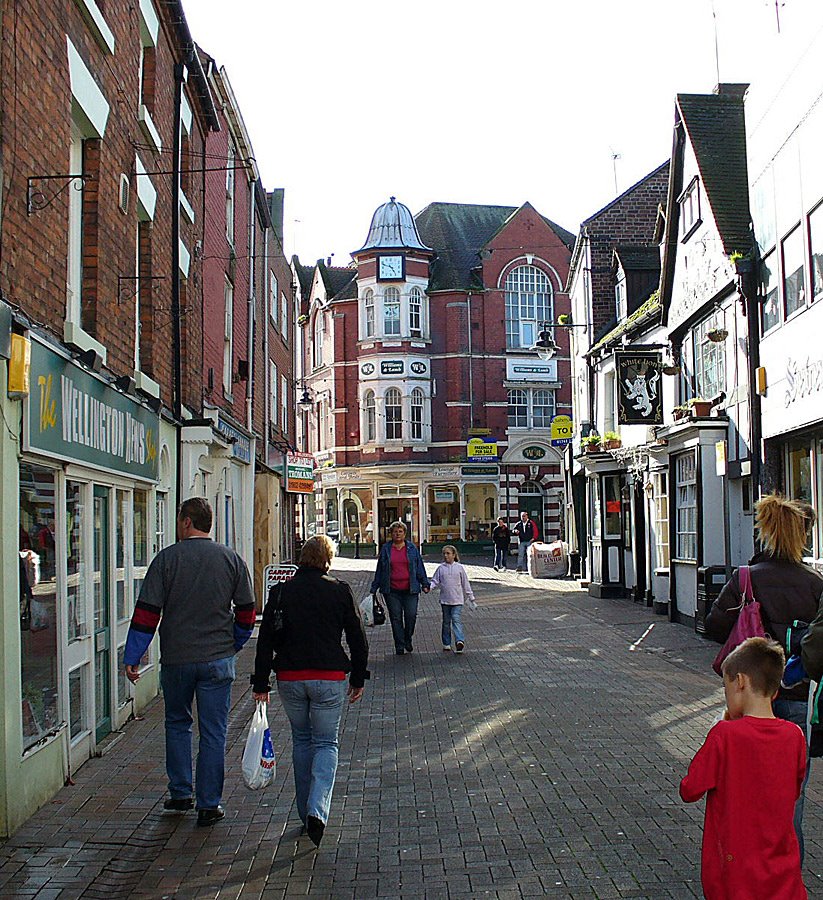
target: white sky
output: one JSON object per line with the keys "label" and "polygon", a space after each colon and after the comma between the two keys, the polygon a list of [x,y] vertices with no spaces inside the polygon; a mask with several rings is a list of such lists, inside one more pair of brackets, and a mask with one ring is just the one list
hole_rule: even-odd
{"label": "white sky", "polygon": [[[539,211],[575,234],[580,222],[615,197],[615,165],[619,193],[669,157],[676,92],[710,92],[717,81],[712,0],[426,0],[399,3],[393,0],[186,0],[186,13],[194,39],[226,69],[245,120],[266,189],[286,188],[286,253],[298,253],[303,264],[334,254],[333,265],[345,265],[365,239],[373,210],[393,194],[415,213],[433,201],[519,205],[528,199]],[[771,55],[764,49],[777,38],[775,0],[715,0],[721,81],[757,81]],[[797,22],[803,6],[820,0],[778,0],[783,31]]]}

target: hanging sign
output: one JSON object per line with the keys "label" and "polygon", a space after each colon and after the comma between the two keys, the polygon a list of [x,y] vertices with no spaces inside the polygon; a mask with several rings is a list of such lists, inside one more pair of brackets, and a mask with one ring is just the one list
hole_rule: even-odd
{"label": "hanging sign", "polygon": [[553,418],[551,424],[551,446],[566,446],[572,442],[574,428],[572,418],[565,415],[558,415]]}
{"label": "hanging sign", "polygon": [[310,454],[286,453],[286,491],[292,493],[311,494],[314,490],[314,457]]}
{"label": "hanging sign", "polygon": [[480,437],[474,437],[467,441],[467,457],[471,460],[479,459],[494,460],[498,460],[498,446],[496,441],[485,440]]}
{"label": "hanging sign", "polygon": [[639,351],[637,352],[619,352],[615,354],[617,370],[618,424],[658,425],[663,423],[661,379],[661,353],[652,351]]}
{"label": "hanging sign", "polygon": [[76,462],[139,478],[157,481],[158,475],[158,450],[159,416],[108,385],[77,364],[51,350],[34,338],[31,342],[30,380],[31,391],[24,404],[24,449],[71,462]]}

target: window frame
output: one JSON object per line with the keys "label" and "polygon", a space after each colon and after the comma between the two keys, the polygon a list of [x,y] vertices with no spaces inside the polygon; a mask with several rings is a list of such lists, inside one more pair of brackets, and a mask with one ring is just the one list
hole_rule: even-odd
{"label": "window frame", "polygon": [[[385,438],[387,442],[398,442],[403,440],[403,399],[401,390],[396,387],[388,387],[383,396],[384,405]],[[392,401],[397,400],[390,403],[390,396]]]}
{"label": "window frame", "polygon": [[[709,400],[726,390],[726,357],[725,342],[721,341],[715,342],[709,340],[707,336],[708,332],[723,323],[718,315],[713,314],[697,324],[694,329],[693,349],[694,359],[694,379],[696,396]],[[713,381],[709,379],[712,372],[716,373]]]}
{"label": "window frame", "polygon": [[697,459],[695,449],[674,456],[675,468],[675,494],[676,560],[696,562],[698,557],[698,535]]}
{"label": "window frame", "polygon": [[[422,338],[424,334],[423,291],[417,286],[413,286],[409,291],[408,297],[409,303],[409,333],[412,338],[417,337]],[[417,325],[414,324],[416,319]]]}
{"label": "window frame", "polygon": [[375,293],[373,289],[367,288],[364,293],[363,297],[364,305],[364,323],[363,338],[372,338],[376,336],[376,318]]}
{"label": "window frame", "polygon": [[364,443],[371,444],[375,443],[377,438],[377,433],[376,424],[377,420],[376,415],[376,398],[374,390],[368,389],[364,395],[363,399],[364,421]]}
{"label": "window frame", "polygon": [[[807,306],[805,245],[801,223],[797,223],[783,238],[780,243],[779,259],[781,274],[780,281],[782,297],[782,310],[783,316],[786,321],[803,311]],[[800,265],[793,270],[791,274],[787,276],[786,257],[786,245],[793,240],[799,241],[800,257]],[[788,284],[790,279],[794,279],[799,273],[799,278],[796,286],[797,302],[790,311],[788,306],[789,296]]]}
{"label": "window frame", "polygon": [[696,174],[678,199],[678,205],[680,221],[681,242],[685,243],[702,223],[702,202],[700,186],[700,178]]}
{"label": "window frame", "polygon": [[[809,261],[810,267],[809,296],[811,304],[823,297],[823,202],[819,202],[807,215],[807,231],[809,247]],[[813,227],[813,218],[819,221],[820,252],[816,254]],[[819,260],[819,266],[816,267],[815,260],[816,255]]]}
{"label": "window frame", "polygon": [[414,388],[410,393],[410,437],[412,441],[424,441],[425,394],[424,391],[420,388]]}
{"label": "window frame", "polygon": [[235,167],[236,152],[232,140],[229,138],[227,153],[226,176],[226,182],[225,186],[226,190],[225,208],[226,218],[225,229],[226,239],[233,248],[235,243],[235,192],[236,188]]}
{"label": "window frame", "polygon": [[[780,292],[780,274],[779,269],[780,255],[775,246],[763,256],[759,266],[759,290],[763,301],[761,305],[760,316],[761,334],[767,334],[782,323],[782,304]],[[767,308],[770,303],[774,305],[774,317],[769,319],[771,323],[767,325]],[[765,273],[769,274],[768,284],[764,279]],[[772,289],[767,293],[766,288],[771,283]]]}
{"label": "window frame", "polygon": [[[504,282],[506,345],[506,350],[527,350],[532,348],[538,336],[540,322],[554,321],[554,288],[547,272],[532,264],[521,264],[513,267],[507,274]],[[527,276],[533,277],[534,281],[533,290],[527,290],[528,285]],[[541,280],[545,282],[546,291],[539,290]]]}
{"label": "window frame", "polygon": [[651,472],[651,478],[653,487],[652,500],[654,505],[653,514],[653,520],[655,547],[655,569],[670,569],[669,513],[668,480],[668,472]]}
{"label": "window frame", "polygon": [[223,359],[223,377],[222,381],[223,391],[227,399],[231,399],[233,384],[233,285],[229,279],[225,277],[224,284],[224,336]]}
{"label": "window frame", "polygon": [[[389,286],[383,289],[383,337],[398,338],[402,336],[401,310],[401,296],[400,291],[397,287]],[[389,308],[396,309],[396,317],[394,314],[389,320]],[[396,325],[396,330],[389,330],[389,322],[391,321],[393,329]]]}

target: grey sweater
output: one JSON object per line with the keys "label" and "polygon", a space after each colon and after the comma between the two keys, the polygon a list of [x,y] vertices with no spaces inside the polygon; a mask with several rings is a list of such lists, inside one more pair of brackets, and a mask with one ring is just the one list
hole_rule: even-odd
{"label": "grey sweater", "polygon": [[232,606],[247,609],[254,606],[254,593],[248,569],[242,558],[231,548],[206,538],[189,538],[168,547],[159,552],[150,565],[141,589],[138,605],[147,613],[156,610],[161,617],[159,627],[161,662],[171,664],[206,662],[231,656],[235,654],[235,616]]}

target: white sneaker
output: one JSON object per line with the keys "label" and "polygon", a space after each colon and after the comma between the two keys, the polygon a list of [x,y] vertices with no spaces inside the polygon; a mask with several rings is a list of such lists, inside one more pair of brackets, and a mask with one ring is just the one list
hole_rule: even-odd
{"label": "white sneaker", "polygon": [[457,641],[455,645],[455,652],[459,654],[463,652],[464,648],[464,642],[460,641]]}
{"label": "white sneaker", "polygon": [[451,647],[450,645],[444,645],[443,647],[443,651],[446,652],[450,652],[452,648]]}

